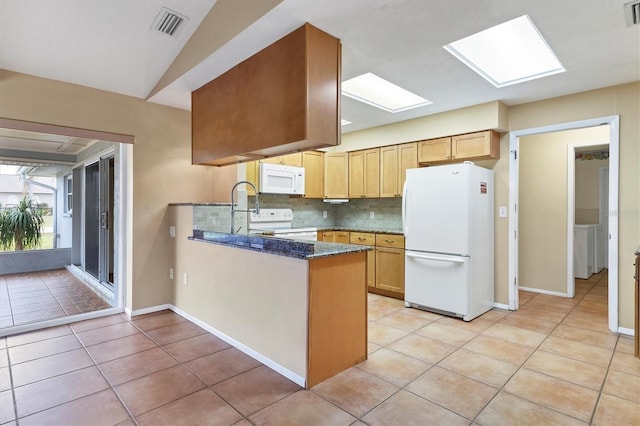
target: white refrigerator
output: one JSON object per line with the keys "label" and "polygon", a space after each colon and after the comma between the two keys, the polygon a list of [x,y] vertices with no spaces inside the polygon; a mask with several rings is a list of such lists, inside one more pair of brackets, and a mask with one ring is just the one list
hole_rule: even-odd
{"label": "white refrigerator", "polygon": [[466,162],[461,164],[436,166],[407,170],[403,194],[402,217],[405,240],[405,305],[459,317],[467,322],[494,307],[494,171]]}

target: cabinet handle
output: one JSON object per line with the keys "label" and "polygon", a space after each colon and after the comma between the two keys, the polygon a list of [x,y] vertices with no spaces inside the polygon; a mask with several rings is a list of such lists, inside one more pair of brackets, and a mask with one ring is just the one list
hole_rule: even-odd
{"label": "cabinet handle", "polygon": [[392,243],[396,240],[393,240],[385,239],[385,242],[390,243]]}

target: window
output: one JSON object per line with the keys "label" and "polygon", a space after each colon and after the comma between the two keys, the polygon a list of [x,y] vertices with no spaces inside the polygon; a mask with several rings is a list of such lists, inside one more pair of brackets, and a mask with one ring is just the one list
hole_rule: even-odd
{"label": "window", "polygon": [[65,195],[64,204],[64,212],[68,214],[72,214],[73,198],[73,183],[72,176],[71,174],[64,177],[64,197]]}

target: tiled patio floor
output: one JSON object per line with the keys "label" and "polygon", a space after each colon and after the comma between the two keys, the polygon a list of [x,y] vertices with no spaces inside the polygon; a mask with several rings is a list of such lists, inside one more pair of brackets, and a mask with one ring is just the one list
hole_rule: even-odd
{"label": "tiled patio floor", "polygon": [[305,390],[175,313],[164,311],[130,319],[120,314],[0,339],[0,424],[39,425],[185,425],[206,424],[229,425],[559,425],[640,425],[640,360],[633,356],[633,338],[608,332],[606,272],[576,283],[576,298],[568,299],[521,291],[521,309],[515,313],[495,309],[469,322],[404,307],[402,301],[369,295],[369,359],[309,389]]}
{"label": "tiled patio floor", "polygon": [[76,314],[96,311],[112,307],[103,298],[66,270],[52,270],[48,271],[29,273],[0,275],[0,328],[4,328],[68,316]]}

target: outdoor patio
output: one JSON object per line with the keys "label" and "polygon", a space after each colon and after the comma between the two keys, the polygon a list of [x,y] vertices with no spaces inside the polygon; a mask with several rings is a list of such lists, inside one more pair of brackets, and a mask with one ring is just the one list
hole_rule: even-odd
{"label": "outdoor patio", "polygon": [[104,299],[72,274],[65,269],[39,272],[0,275],[0,328],[6,328],[19,325],[69,316],[81,313],[92,312],[111,307]]}

